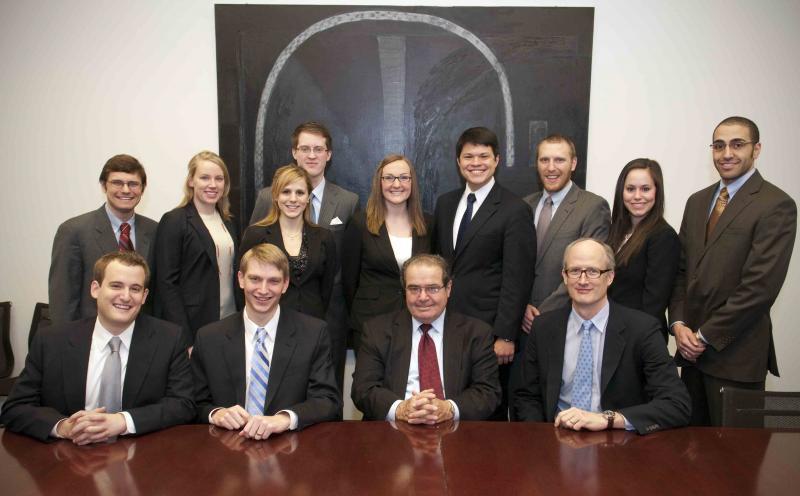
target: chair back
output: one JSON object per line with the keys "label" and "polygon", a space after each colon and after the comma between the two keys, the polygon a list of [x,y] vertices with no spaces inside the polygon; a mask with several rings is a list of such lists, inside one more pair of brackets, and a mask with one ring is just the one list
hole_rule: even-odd
{"label": "chair back", "polygon": [[722,391],[723,402],[722,415],[722,427],[747,427],[785,429],[800,429],[800,392],[779,392],[750,390],[726,387]]}
{"label": "chair back", "polygon": [[0,305],[0,378],[4,378],[10,376],[14,367],[14,357],[10,339],[10,316],[11,302],[2,302]]}
{"label": "chair back", "polygon": [[37,302],[35,306],[28,338],[28,346],[30,347],[36,333],[42,328],[51,324],[51,320],[49,314],[49,306],[47,303]]}

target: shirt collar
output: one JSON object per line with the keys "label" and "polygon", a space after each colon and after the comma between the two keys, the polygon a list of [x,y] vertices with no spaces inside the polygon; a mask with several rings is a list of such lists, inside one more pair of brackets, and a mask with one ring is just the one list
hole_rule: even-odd
{"label": "shirt collar", "polygon": [[[110,221],[114,232],[118,233],[121,225],[123,221],[114,215],[107,203],[104,204],[105,210]],[[136,215],[134,214],[130,219],[125,221],[130,225],[132,230],[135,226],[135,221]]]}
{"label": "shirt collar", "polygon": [[566,196],[570,190],[573,184],[574,183],[570,180],[562,189],[554,193],[550,193],[545,191],[542,198],[543,202],[548,196],[552,199],[553,205],[556,209]]}
{"label": "shirt collar", "polygon": [[[242,313],[244,326],[245,339],[251,342],[254,342],[256,337],[256,332],[259,326],[250,319],[247,313],[247,309],[246,306]],[[280,318],[280,305],[278,305],[272,318],[263,326],[268,336],[274,341],[277,329],[277,324]]]}
{"label": "shirt collar", "polygon": [[729,197],[733,197],[736,193],[744,184],[756,171],[755,165],[750,170],[730,183],[726,185],[721,179],[717,189],[717,195],[723,187],[726,187],[729,195]]}
{"label": "shirt collar", "polygon": [[[432,329],[428,332],[435,332],[443,334],[443,329],[446,310],[444,310],[438,317],[431,322]],[[415,331],[419,330],[419,328],[423,323],[414,317],[412,315],[412,320],[413,330]]]}
{"label": "shirt collar", "polygon": [[[591,321],[595,328],[600,331],[601,335],[605,332],[610,312],[610,306],[608,300],[606,300],[605,305],[592,317],[587,320]],[[579,333],[584,320],[573,308],[570,313],[570,320],[577,325],[574,326]]]}
{"label": "shirt collar", "polygon": [[[114,335],[101,324],[99,317],[97,317],[95,323],[92,336],[92,346],[97,351],[101,351],[107,347],[109,342]],[[129,350],[135,325],[135,320],[121,333],[117,335],[121,340],[124,347]]]}
{"label": "shirt collar", "polygon": [[319,184],[312,190],[312,194],[321,202],[326,182],[324,175],[323,177]]}
{"label": "shirt collar", "polygon": [[476,203],[482,203],[488,195],[495,183],[494,176],[485,185],[481,186],[478,190],[474,191],[471,190],[468,185],[466,185],[462,198],[465,202],[467,197],[471,193],[475,194],[476,199]]}

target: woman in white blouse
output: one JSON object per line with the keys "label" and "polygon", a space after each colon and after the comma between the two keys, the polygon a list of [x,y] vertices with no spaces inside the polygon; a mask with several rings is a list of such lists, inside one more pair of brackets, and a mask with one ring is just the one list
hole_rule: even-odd
{"label": "woman in white blouse", "polygon": [[224,318],[241,308],[236,287],[237,259],[237,238],[229,208],[230,179],[226,165],[218,155],[209,151],[202,151],[190,159],[184,190],[184,197],[179,206],[164,215],[159,224],[156,239],[156,315],[182,326],[187,347],[192,347],[197,330],[204,325]]}
{"label": "woman in white blouse", "polygon": [[430,252],[430,217],[423,213],[420,200],[421,196],[414,167],[406,157],[398,154],[392,154],[385,157],[378,166],[373,178],[371,191],[365,212],[355,212],[344,234],[342,261],[342,281],[345,295],[350,312],[354,340],[354,348],[357,352],[363,323],[371,317],[404,308],[404,292],[400,278],[402,264],[413,255]]}

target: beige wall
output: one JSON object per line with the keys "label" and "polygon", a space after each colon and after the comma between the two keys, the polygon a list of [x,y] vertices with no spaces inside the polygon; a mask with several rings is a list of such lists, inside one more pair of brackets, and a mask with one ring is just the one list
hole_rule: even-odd
{"label": "beige wall", "polygon": [[[150,183],[139,211],[156,219],[177,203],[188,157],[203,148],[217,149],[216,83],[213,4],[207,0],[76,1],[42,1],[0,2],[0,113],[0,148],[3,152],[0,179],[0,301],[12,300],[12,339],[19,372],[25,355],[27,334],[35,301],[46,301],[51,240],[60,221],[99,206],[103,199],[96,180],[107,157],[124,151],[138,157],[147,169]],[[658,160],[664,168],[667,194],[667,218],[677,229],[686,197],[716,180],[708,146],[714,125],[726,115],[741,114],[753,118],[761,127],[763,150],[757,165],[766,178],[780,185],[795,199],[800,198],[800,176],[793,151],[799,135],[800,100],[795,93],[800,77],[800,36],[795,25],[800,16],[800,3],[793,1],[635,1],[611,0],[576,2],[554,0],[543,2],[504,2],[508,5],[596,6],[588,160],[588,188],[610,199],[618,171],[628,160],[642,155]],[[769,388],[800,390],[800,343],[793,323],[791,302],[800,300],[798,259],[794,259],[781,296],[772,311],[782,378],[768,380]],[[476,2],[458,2],[462,5],[481,5]]]}

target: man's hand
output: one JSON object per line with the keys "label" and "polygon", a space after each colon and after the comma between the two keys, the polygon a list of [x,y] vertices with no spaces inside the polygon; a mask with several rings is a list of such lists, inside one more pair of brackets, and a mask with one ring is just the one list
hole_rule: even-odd
{"label": "man's hand", "polygon": [[494,351],[497,356],[499,366],[500,365],[508,364],[513,361],[513,358],[515,349],[515,345],[513,341],[506,341],[501,338],[496,338],[494,345]]}
{"label": "man's hand", "polygon": [[238,435],[251,439],[260,440],[267,439],[272,434],[276,434],[281,433],[289,429],[290,423],[290,416],[283,412],[273,416],[264,416],[252,415]]}
{"label": "man's hand", "polygon": [[84,445],[92,443],[104,442],[110,439],[126,432],[127,428],[124,416],[120,413],[115,413],[111,414],[105,413],[105,408],[98,408],[98,409],[88,412],[77,419],[70,433],[70,438],[76,445]]}
{"label": "man's hand", "polygon": [[[608,420],[600,413],[589,412],[573,407],[566,410],[559,412],[555,419],[554,426],[577,431],[581,430],[598,431],[607,429],[608,425]],[[624,427],[624,418],[617,412],[614,422],[614,428],[621,424]]]}
{"label": "man's hand", "polygon": [[420,392],[412,391],[412,396],[399,404],[395,411],[395,419],[412,423],[421,423],[418,419],[425,416],[428,412],[423,407],[430,405],[435,396],[433,389],[427,389]]}
{"label": "man's hand", "polygon": [[89,413],[101,413],[105,412],[105,408],[98,408],[90,411],[80,410],[76,412],[68,418],[58,422],[56,426],[56,433],[60,438],[69,439],[73,439],[73,431],[78,420]]}
{"label": "man's hand", "polygon": [[523,317],[522,325],[522,329],[526,334],[530,334],[531,327],[534,319],[539,316],[541,312],[537,308],[532,305],[528,304],[526,307]]}
{"label": "man's hand", "polygon": [[213,412],[210,420],[213,425],[230,430],[236,430],[240,429],[247,424],[251,416],[241,405],[235,405],[228,408],[220,408]]}
{"label": "man's hand", "polygon": [[707,345],[702,342],[694,331],[681,323],[675,323],[672,328],[675,336],[676,345],[679,353],[687,360],[694,363],[704,351]]}

